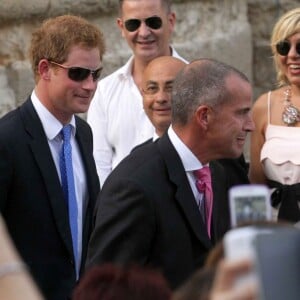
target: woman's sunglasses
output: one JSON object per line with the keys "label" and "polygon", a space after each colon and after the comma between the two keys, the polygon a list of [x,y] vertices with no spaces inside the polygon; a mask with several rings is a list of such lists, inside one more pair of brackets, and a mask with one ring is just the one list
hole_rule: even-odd
{"label": "woman's sunglasses", "polygon": [[[283,56],[287,56],[291,48],[291,45],[289,41],[285,40],[283,41],[281,41],[276,44],[276,49],[278,53],[279,54]],[[300,43],[299,41],[296,45],[296,51],[299,56],[300,54]]]}
{"label": "woman's sunglasses", "polygon": [[[153,17],[146,18],[144,21],[147,27],[148,27],[155,30],[158,29],[160,29],[162,26],[162,20],[160,17],[156,16],[151,16]],[[129,32],[133,32],[135,31],[141,26],[142,20],[138,19],[129,19],[125,21],[125,27]]]}
{"label": "woman's sunglasses", "polygon": [[92,70],[80,67],[72,67],[66,66],[52,61],[48,61],[52,64],[56,65],[60,67],[68,70],[68,78],[72,80],[78,82],[82,81],[88,78],[91,73],[93,80],[94,81],[98,81],[101,75],[102,67],[98,69],[94,70]]}

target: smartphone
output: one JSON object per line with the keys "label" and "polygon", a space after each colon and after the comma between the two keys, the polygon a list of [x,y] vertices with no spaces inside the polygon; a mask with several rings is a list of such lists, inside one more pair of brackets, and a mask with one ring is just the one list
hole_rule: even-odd
{"label": "smartphone", "polygon": [[293,300],[300,300],[300,294],[300,230],[295,228],[286,226],[279,227],[245,226],[246,227],[234,228],[228,231],[224,236],[223,244],[225,256],[227,260],[234,261],[247,258],[253,262],[253,268],[244,274],[240,274],[235,280],[234,284],[240,287],[246,284],[252,283],[256,283],[258,287],[259,300],[280,300],[284,299]]}
{"label": "smartphone", "polygon": [[256,268],[256,248],[255,244],[256,242],[257,236],[263,236],[271,234],[274,231],[270,228],[261,228],[253,226],[244,226],[246,227],[234,228],[228,231],[224,236],[224,251],[226,259],[232,261],[236,261],[242,259],[247,259],[253,262],[253,269],[246,273],[239,276],[235,281],[235,285],[241,286],[250,282],[254,282],[258,285],[258,276]]}
{"label": "smartphone", "polygon": [[264,185],[252,184],[247,185],[241,185],[233,186],[229,191],[229,205],[230,211],[231,227],[235,227],[244,224],[261,221],[267,220],[271,220],[272,212],[270,201],[270,191],[268,187]]}
{"label": "smartphone", "polygon": [[245,226],[246,227],[235,228],[228,231],[224,236],[224,243],[225,257],[231,260],[235,260],[247,258],[251,260],[255,259],[256,252],[255,249],[255,242],[258,235],[262,235],[271,234],[275,229],[265,227]]}

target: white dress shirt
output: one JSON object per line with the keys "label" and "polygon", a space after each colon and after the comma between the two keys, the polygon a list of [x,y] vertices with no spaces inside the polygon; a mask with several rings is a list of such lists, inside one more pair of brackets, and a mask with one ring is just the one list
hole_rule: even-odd
{"label": "white dress shirt", "polygon": [[204,206],[203,199],[204,195],[197,190],[196,183],[196,178],[193,172],[204,167],[202,164],[193,153],[182,141],[173,130],[172,126],[170,126],[168,130],[168,135],[181,160],[194,196],[198,207],[201,212]]}
{"label": "white dress shirt", "polygon": [[[78,146],[75,137],[76,127],[74,115],[71,121],[72,131],[70,143],[72,148],[72,158],[74,178],[76,198],[78,210],[78,216],[77,220],[78,230],[78,253],[77,270],[80,270],[82,251],[82,236],[83,218],[83,214],[86,210],[87,201],[88,195],[85,171]],[[33,105],[41,121],[44,131],[46,135],[51,152],[56,168],[58,174],[61,182],[60,166],[59,159],[63,141],[60,133],[63,127],[63,126],[47,109],[40,101],[37,97],[35,91],[33,91],[31,97]]]}
{"label": "white dress shirt", "polygon": [[[105,180],[113,168],[126,156],[127,156],[134,147],[153,137],[154,127],[144,112],[143,105],[142,96],[135,83],[132,76],[133,57],[131,57],[125,65],[110,75],[100,81],[88,111],[87,120],[91,127],[93,132],[94,148],[94,156],[101,187],[102,187]],[[185,61],[173,48],[172,55]]]}
{"label": "white dress shirt", "polygon": [[154,130],[153,137],[152,138],[153,142],[160,138],[160,137]]}

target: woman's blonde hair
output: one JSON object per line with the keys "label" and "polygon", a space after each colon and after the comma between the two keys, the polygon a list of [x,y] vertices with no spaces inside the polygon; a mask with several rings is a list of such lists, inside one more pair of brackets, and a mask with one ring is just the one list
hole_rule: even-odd
{"label": "woman's blonde hair", "polygon": [[289,83],[288,79],[282,71],[282,67],[280,61],[278,52],[276,50],[276,44],[279,42],[284,40],[297,33],[300,33],[300,8],[296,8],[287,12],[282,16],[280,18],[275,25],[272,32],[271,41],[271,47],[276,70],[277,72],[277,77],[278,85],[281,86],[285,85]]}

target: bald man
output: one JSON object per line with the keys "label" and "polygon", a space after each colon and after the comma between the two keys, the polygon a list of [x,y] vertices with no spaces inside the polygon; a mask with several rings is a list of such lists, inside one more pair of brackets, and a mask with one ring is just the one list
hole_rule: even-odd
{"label": "bald man", "polygon": [[177,74],[186,64],[186,63],[179,59],[171,56],[162,56],[151,61],[147,66],[143,73],[142,86],[143,106],[146,114],[154,126],[155,127],[154,140],[158,137],[162,136],[167,130],[171,122],[171,94],[174,80]]}
{"label": "bald man", "polygon": [[[186,64],[185,62],[177,58],[169,56],[162,56],[151,61],[147,66],[143,74],[142,86],[143,106],[146,114],[156,129],[153,138],[134,148],[134,150],[162,136],[167,130],[171,122],[171,93],[174,79],[179,72]],[[218,160],[225,169],[230,187],[231,186],[249,183],[248,174],[248,167],[243,154],[237,159],[220,159]]]}

